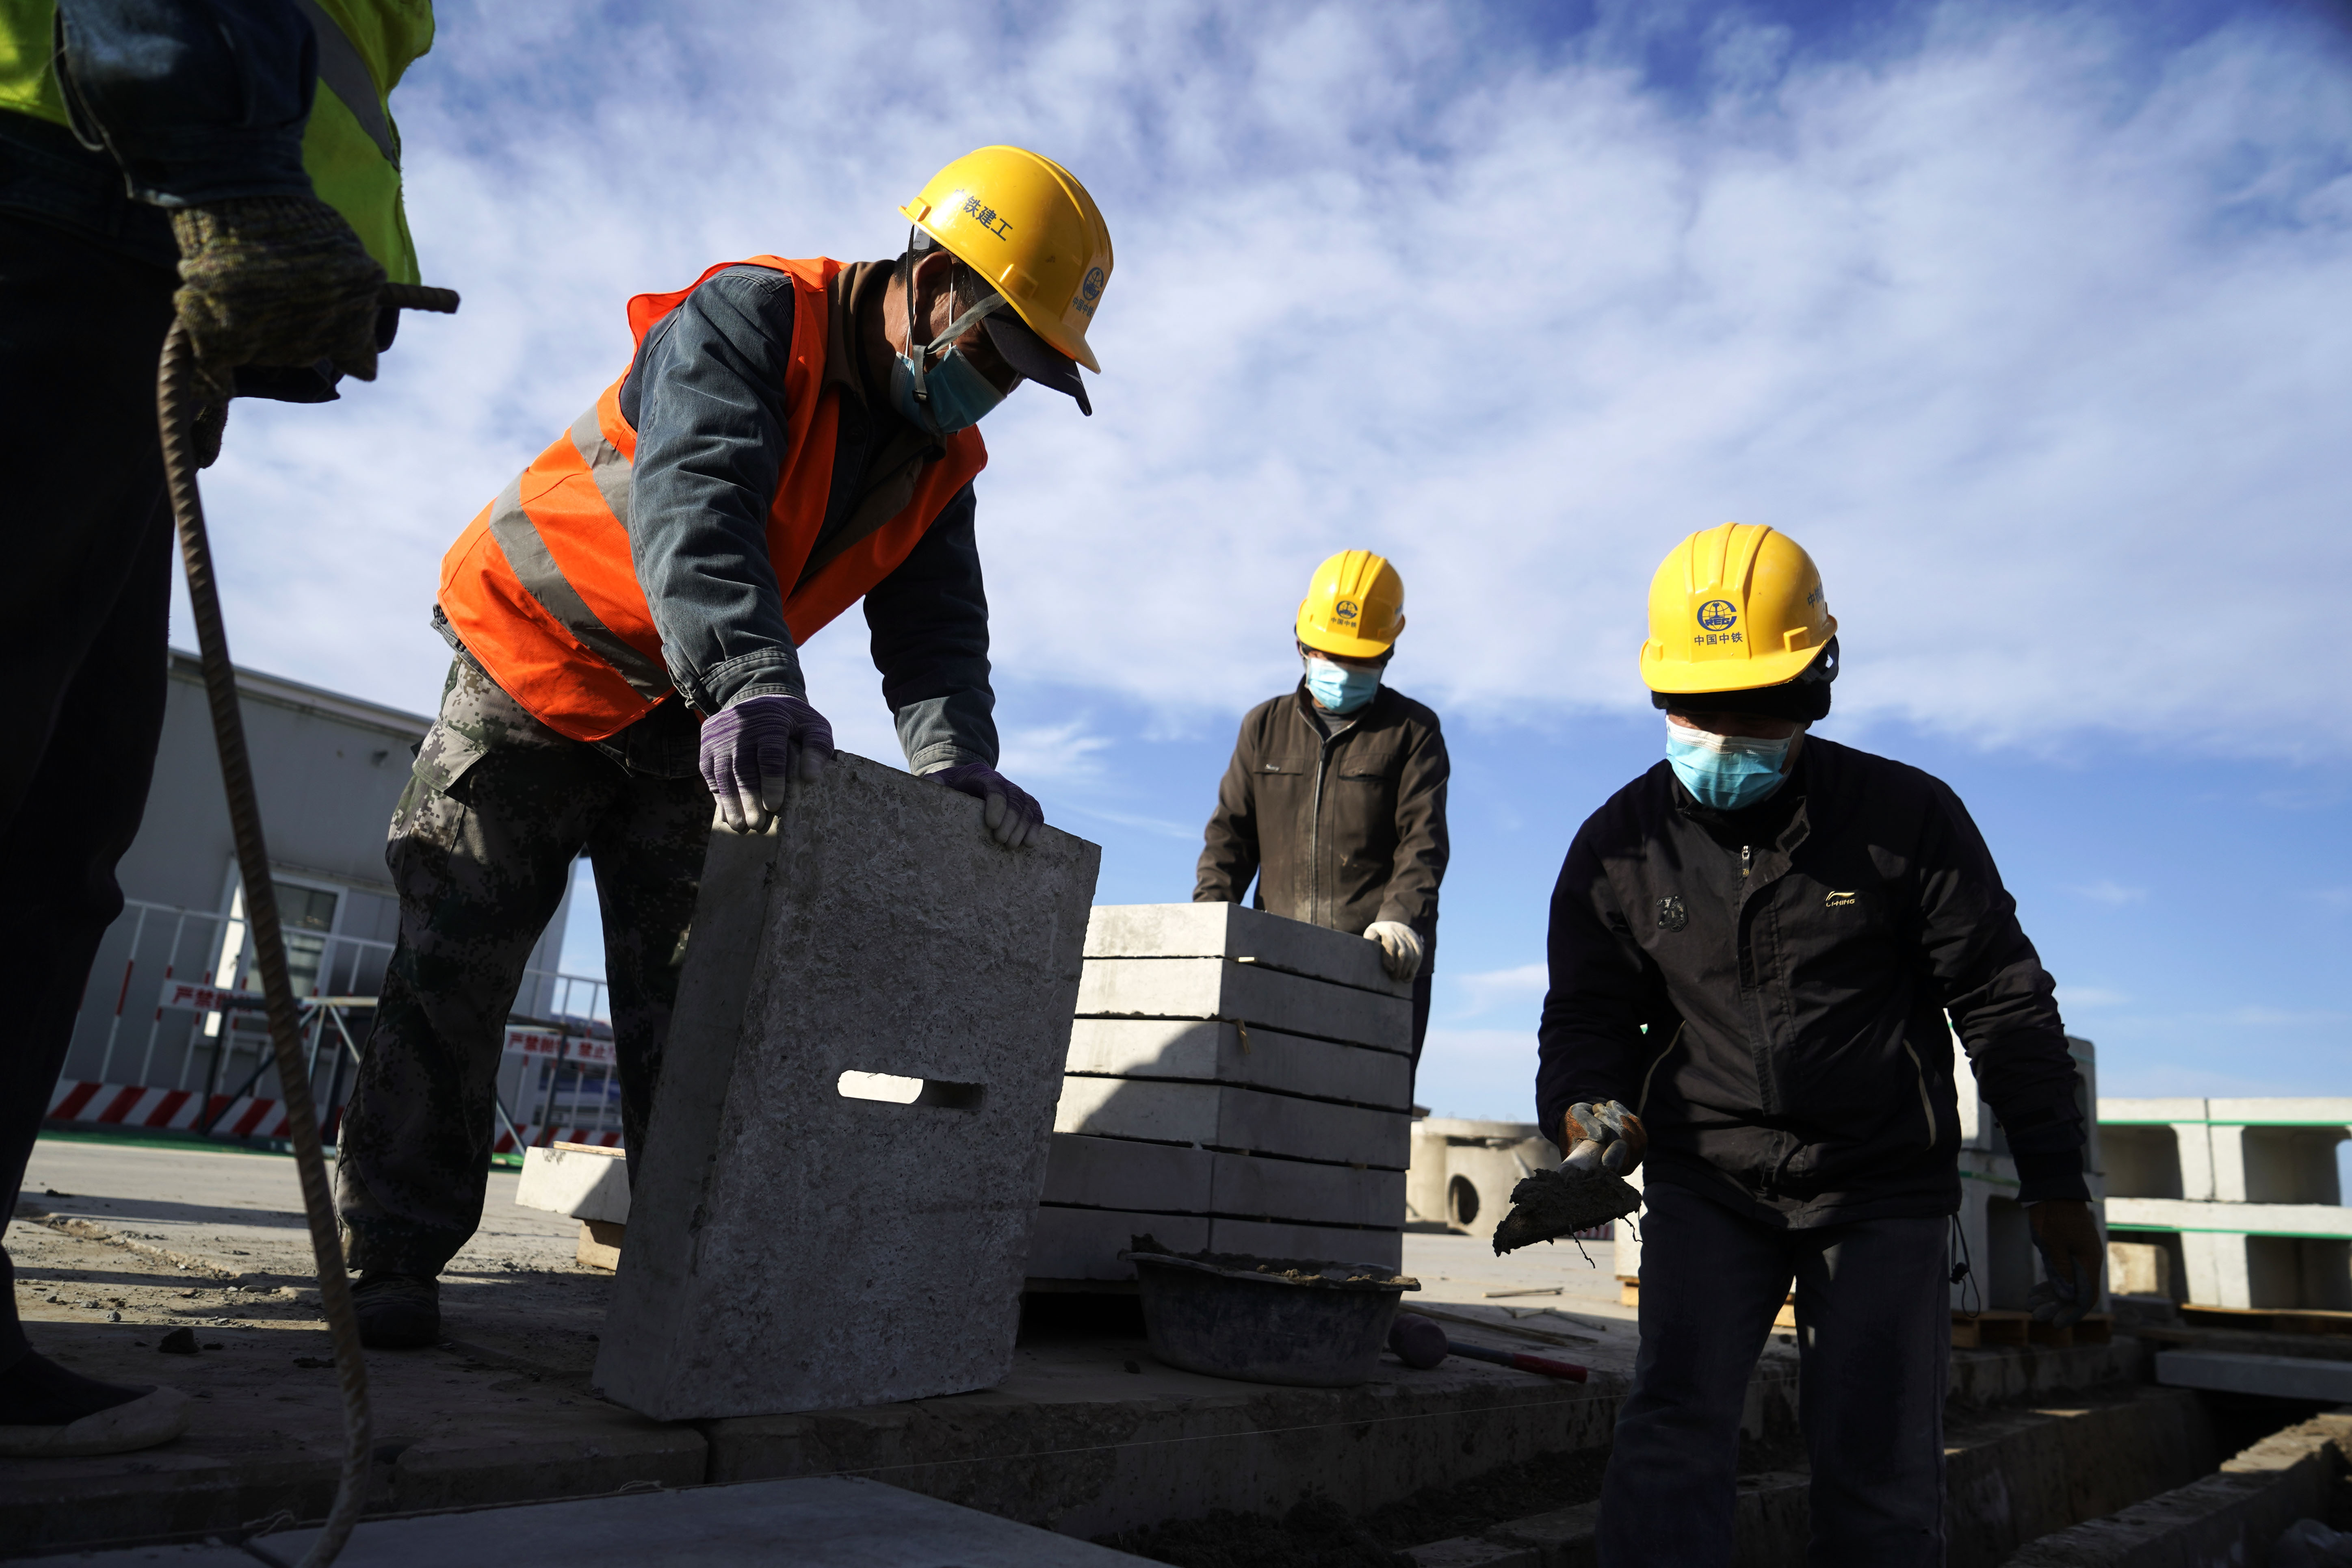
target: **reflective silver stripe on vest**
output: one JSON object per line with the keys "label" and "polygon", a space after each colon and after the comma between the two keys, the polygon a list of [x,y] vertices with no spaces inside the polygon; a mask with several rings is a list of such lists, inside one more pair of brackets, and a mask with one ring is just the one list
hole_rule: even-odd
{"label": "reflective silver stripe on vest", "polygon": [[315,0],[294,0],[297,7],[310,24],[316,41],[319,79],[335,93],[395,172],[401,166],[397,141],[366,63],[357,46]]}
{"label": "reflective silver stripe on vest", "polygon": [[568,433],[613,516],[625,527],[629,521],[634,466],[602,435],[596,406],[593,405],[572,426]]}
{"label": "reflective silver stripe on vest", "polygon": [[562,574],[520,500],[520,474],[492,503],[488,527],[524,588],[581,643],[621,674],[633,689],[650,702],[671,690],[672,681],[661,663],[624,640],[601,621]]}

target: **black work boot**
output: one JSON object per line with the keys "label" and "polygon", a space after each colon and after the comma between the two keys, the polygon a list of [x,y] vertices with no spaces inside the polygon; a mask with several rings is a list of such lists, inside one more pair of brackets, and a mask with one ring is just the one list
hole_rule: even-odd
{"label": "black work boot", "polygon": [[433,1345],[440,1340],[440,1321],[437,1300],[437,1279],[428,1277],[373,1269],[362,1272],[352,1289],[362,1345],[380,1349],[411,1349]]}

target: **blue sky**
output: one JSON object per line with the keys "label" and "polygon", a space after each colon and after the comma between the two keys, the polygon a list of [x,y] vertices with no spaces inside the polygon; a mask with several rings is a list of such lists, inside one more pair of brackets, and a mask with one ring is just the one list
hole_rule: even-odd
{"label": "blue sky", "polygon": [[[1633,668],[1648,574],[1684,532],[1728,520],[1774,524],[1815,552],[1843,625],[1848,667],[1826,734],[1919,763],[1953,782],[1983,825],[2110,1093],[2344,1093],[2352,1016],[2340,979],[2352,914],[2345,634],[2352,460],[2352,52],[2339,6],[2276,5],[1007,5],[586,6],[442,4],[440,42],[394,99],[427,279],[466,293],[459,318],[411,321],[380,383],[325,409],[240,406],[208,489],[242,661],[417,710],[433,705],[446,657],[425,624],[440,553],[467,521],[624,365],[624,300],[756,251],[880,258],[903,242],[896,206],[948,157],[995,140],[1037,146],[1085,178],[1111,223],[1119,259],[1097,321],[1096,419],[1033,392],[991,416],[981,505],[1008,773],[1105,850],[1104,901],[1180,900],[1239,712],[1295,678],[1286,623],[1313,563],[1346,545],[1388,552],[1406,576],[1411,621],[1393,679],[1444,714],[1456,764],[1437,1015],[1421,1098],[1445,1114],[1528,1115],[1546,899],[1576,824],[1661,748]],[[805,650],[812,695],[853,751],[897,754],[854,616]]]}

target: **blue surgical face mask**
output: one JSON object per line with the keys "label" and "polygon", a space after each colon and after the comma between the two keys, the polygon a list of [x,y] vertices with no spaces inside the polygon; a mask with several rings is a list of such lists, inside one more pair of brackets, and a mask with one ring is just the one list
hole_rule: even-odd
{"label": "blue surgical face mask", "polygon": [[1307,686],[1316,700],[1326,710],[1344,715],[1357,710],[1368,703],[1381,682],[1379,669],[1359,669],[1339,666],[1324,659],[1309,658],[1305,660]]}
{"label": "blue surgical face mask", "polygon": [[1759,804],[1772,795],[1785,780],[1783,770],[1794,736],[1775,740],[1717,734],[1668,722],[1667,756],[1675,773],[1696,800],[1714,809],[1730,811]]}
{"label": "blue surgical face mask", "polygon": [[[910,278],[908,289],[908,351],[897,354],[892,367],[890,393],[893,405],[900,416],[921,431],[942,437],[975,425],[1008,395],[974,367],[954,342],[1003,301],[992,295],[960,316],[935,340],[919,349],[914,347],[913,288]],[[927,363],[929,355],[945,351],[935,363]]]}

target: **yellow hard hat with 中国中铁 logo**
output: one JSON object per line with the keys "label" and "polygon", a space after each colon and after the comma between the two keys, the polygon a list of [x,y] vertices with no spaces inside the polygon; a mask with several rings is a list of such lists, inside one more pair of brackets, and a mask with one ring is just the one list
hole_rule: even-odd
{"label": "yellow hard hat with \u4e2d\u56fd\u4e2d\u94c1 logo", "polygon": [[937,173],[901,213],[999,292],[1019,318],[1055,350],[1099,374],[1100,367],[1086,338],[1114,264],[1111,243],[1101,214],[1084,186],[1061,165],[1034,153],[1012,146],[990,146],[960,157]]}
{"label": "yellow hard hat with \u4e2d\u56fd\u4e2d\u94c1 logo", "polygon": [[1693,533],[1669,552],[1654,577],[1649,596],[1649,634],[1640,655],[1640,671],[1651,691],[1666,694],[1724,692],[1780,685],[1796,679],[1821,655],[1837,631],[1815,563],[1801,545],[1768,526],[1728,523]]}
{"label": "yellow hard hat with \u4e2d\u56fd\u4e2d\u94c1 logo", "polygon": [[1317,568],[1297,616],[1297,639],[1310,648],[1344,658],[1374,658],[1387,653],[1404,626],[1402,579],[1384,557],[1368,551],[1348,550],[1330,556]]}

